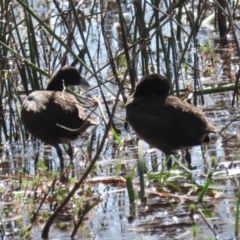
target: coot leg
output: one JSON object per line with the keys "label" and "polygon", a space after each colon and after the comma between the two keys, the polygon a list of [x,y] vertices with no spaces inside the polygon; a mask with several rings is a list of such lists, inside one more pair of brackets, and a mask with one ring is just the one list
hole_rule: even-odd
{"label": "coot leg", "polygon": [[64,167],[64,162],[63,158],[62,151],[58,144],[54,145],[54,146],[56,149],[60,162],[60,170],[62,171]]}
{"label": "coot leg", "polygon": [[192,167],[192,163],[191,165],[192,160],[191,162],[191,156],[188,149],[185,149],[185,158],[187,162],[188,166],[188,167],[191,171]]}
{"label": "coot leg", "polygon": [[70,163],[74,162],[73,161],[73,151],[71,143],[68,144],[69,148],[68,146],[67,154],[68,154],[70,159]]}

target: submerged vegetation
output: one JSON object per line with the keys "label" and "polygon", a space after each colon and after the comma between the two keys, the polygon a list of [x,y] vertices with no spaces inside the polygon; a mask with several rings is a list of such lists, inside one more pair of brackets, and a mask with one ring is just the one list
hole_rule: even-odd
{"label": "submerged vegetation", "polygon": [[[67,236],[93,238],[109,228],[110,223],[122,229],[117,234],[115,230],[109,238],[121,238],[121,234],[130,234],[128,238],[147,236],[153,239],[166,238],[205,239],[209,235],[213,239],[220,235],[220,239],[237,236],[239,232],[239,139],[238,92],[240,47],[237,40],[239,35],[238,21],[240,12],[238,1],[233,1],[231,7],[226,0],[211,1],[127,1],[52,1],[42,0],[36,1],[6,0],[0,2],[0,156],[1,236],[20,236],[28,238],[38,235],[40,231],[43,238],[48,238],[51,226],[64,240]],[[138,79],[149,73],[161,73],[171,81],[173,94],[186,100],[199,107],[205,107],[206,114],[221,131],[221,137],[212,137],[209,145],[191,151],[196,168],[190,171],[182,160],[182,153],[174,157],[174,163],[170,170],[166,167],[169,159],[162,161],[161,152],[152,149],[137,139],[126,120],[125,106],[128,96],[132,93]],[[100,124],[96,129],[91,129],[78,140],[74,142],[74,163],[70,164],[69,157],[65,154],[65,169],[60,173],[58,157],[52,149],[27,133],[20,118],[20,110],[24,97],[36,90],[45,89],[49,78],[55,71],[66,65],[76,67],[89,82],[92,88],[77,90],[68,89]],[[99,218],[100,213],[110,214],[114,221]],[[226,215],[230,223],[224,222],[224,229],[218,230],[216,225],[222,225]],[[226,214],[224,205],[231,203],[232,210]],[[108,203],[108,196],[114,193],[116,194]],[[125,195],[125,189],[127,189],[130,205]],[[140,198],[142,205],[137,205]]]}

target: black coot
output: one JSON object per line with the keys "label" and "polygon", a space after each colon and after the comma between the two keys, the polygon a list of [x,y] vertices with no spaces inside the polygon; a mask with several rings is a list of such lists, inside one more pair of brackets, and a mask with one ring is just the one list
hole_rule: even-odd
{"label": "black coot", "polygon": [[38,138],[56,148],[60,161],[60,165],[61,171],[64,167],[62,152],[58,144],[61,143],[65,143],[69,144],[69,152],[70,158],[72,161],[73,155],[71,145],[71,141],[77,138],[91,125],[97,125],[97,123],[86,115],[83,109],[74,96],[64,91],[63,90],[64,86],[69,87],[67,86],[82,85],[89,86],[88,82],[81,77],[77,69],[68,66],[60,69],[52,76],[46,90],[33,92],[27,97],[24,100],[21,111],[21,119],[27,131]]}
{"label": "black coot", "polygon": [[[199,145],[203,142],[208,142],[209,140],[208,133],[216,133],[220,131],[210,123],[202,111],[196,107],[182,101],[178,98],[173,96],[169,96],[170,85],[168,80],[164,76],[157,74],[152,74],[145,76],[138,82],[134,91],[127,101],[126,108],[127,118],[130,124],[137,134],[150,145],[162,151],[168,156],[174,153],[175,150],[180,149],[186,149],[186,158],[189,168],[191,168],[191,157],[187,149],[193,146]],[[171,165],[171,160],[168,166],[169,168]]]}

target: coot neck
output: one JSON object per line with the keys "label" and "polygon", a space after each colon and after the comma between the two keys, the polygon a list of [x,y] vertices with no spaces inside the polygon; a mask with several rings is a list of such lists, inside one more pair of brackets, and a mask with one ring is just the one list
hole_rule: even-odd
{"label": "coot neck", "polygon": [[54,78],[51,78],[46,90],[51,91],[63,91],[64,79],[60,76],[54,76]]}

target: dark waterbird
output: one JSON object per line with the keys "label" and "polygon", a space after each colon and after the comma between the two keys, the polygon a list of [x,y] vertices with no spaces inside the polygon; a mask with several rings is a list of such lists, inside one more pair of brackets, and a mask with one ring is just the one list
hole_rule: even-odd
{"label": "dark waterbird", "polygon": [[[149,144],[165,153],[168,156],[174,153],[178,149],[186,149],[186,159],[188,163],[188,167],[191,168],[191,156],[187,149],[190,147],[202,144],[204,142],[209,142],[209,133],[216,133],[220,131],[210,123],[202,111],[198,109],[198,108],[187,103],[174,96],[169,96],[170,85],[168,80],[164,76],[157,74],[151,74],[145,76],[138,82],[134,91],[127,101],[126,108],[127,118],[130,124],[137,134],[141,138]],[[171,161],[169,161],[168,167],[171,168]]]}
{"label": "dark waterbird", "polygon": [[69,144],[69,148],[68,152],[72,162],[73,154],[70,142],[78,137],[91,125],[97,125],[97,123],[86,115],[83,109],[74,96],[64,91],[63,92],[64,87],[79,85],[89,86],[88,82],[81,77],[77,69],[68,66],[60,69],[52,76],[46,90],[32,92],[29,96],[24,99],[21,111],[21,119],[27,131],[36,137],[56,148],[60,161],[60,165],[61,171],[64,167],[62,152],[58,144],[61,143],[65,143]]}

